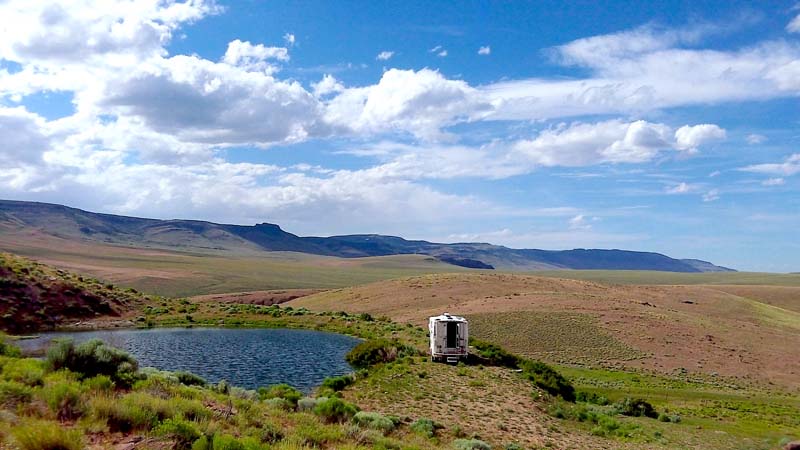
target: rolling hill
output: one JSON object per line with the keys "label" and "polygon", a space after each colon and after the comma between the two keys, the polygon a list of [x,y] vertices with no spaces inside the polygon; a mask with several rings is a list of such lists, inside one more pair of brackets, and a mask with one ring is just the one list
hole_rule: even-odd
{"label": "rolling hill", "polygon": [[136,247],[207,252],[222,252],[240,255],[257,255],[266,252],[284,251],[345,258],[354,258],[411,254],[431,256],[449,264],[470,268],[514,270],[560,270],[567,269],[590,270],[646,270],[691,273],[733,270],[702,261],[674,259],[659,253],[596,249],[579,249],[558,251],[533,249],[516,249],[485,243],[462,243],[446,244],[417,240],[407,240],[400,237],[368,234],[321,237],[302,237],[282,230],[277,224],[263,223],[252,226],[221,224],[190,220],[160,220],[94,213],[59,205],[40,203],[0,200],[0,235],[22,230],[33,230],[57,238]]}

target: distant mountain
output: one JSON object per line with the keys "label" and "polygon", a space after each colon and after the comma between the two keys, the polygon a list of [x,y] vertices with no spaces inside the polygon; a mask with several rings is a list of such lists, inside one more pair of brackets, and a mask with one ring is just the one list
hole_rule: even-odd
{"label": "distant mountain", "polygon": [[232,225],[190,220],[159,220],[94,213],[54,204],[0,200],[0,233],[22,230],[33,230],[58,237],[140,247],[150,247],[196,251],[213,250],[240,253],[271,251],[288,251],[347,258],[407,254],[425,254],[458,266],[483,269],[531,270],[586,269],[619,270],[647,270],[681,272],[733,271],[708,262],[693,259],[679,260],[658,253],[617,250],[582,249],[559,251],[531,249],[516,249],[485,243],[466,243],[444,244],[375,234],[322,237],[301,237],[284,231],[276,224],[264,223],[253,226]]}

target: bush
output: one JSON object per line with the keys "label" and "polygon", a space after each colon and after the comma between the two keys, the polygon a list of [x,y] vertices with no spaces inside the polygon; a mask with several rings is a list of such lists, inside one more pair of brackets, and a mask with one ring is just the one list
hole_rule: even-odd
{"label": "bush", "polygon": [[559,396],[565,400],[570,401],[574,401],[576,397],[574,388],[569,381],[556,371],[549,366],[541,362],[527,360],[521,363],[521,367],[523,375],[537,386],[554,396]]}
{"label": "bush", "polygon": [[125,433],[135,430],[144,430],[148,431],[155,427],[158,423],[174,417],[176,413],[176,409],[173,404],[166,400],[149,395],[145,393],[135,392],[120,398],[106,397],[94,397],[91,404],[95,419],[105,420],[112,432],[119,431]]}
{"label": "bush", "polygon": [[296,407],[299,401],[303,396],[302,392],[287,384],[279,384],[275,385],[272,385],[268,387],[262,387],[257,389],[259,400],[282,399],[290,403],[292,407]]}
{"label": "bush", "polygon": [[435,423],[433,420],[425,418],[420,418],[414,422],[410,425],[411,430],[418,434],[420,434],[429,438],[433,438],[436,434],[436,430],[442,428],[439,424]]}
{"label": "bush", "polygon": [[86,410],[86,404],[82,395],[82,387],[80,383],[73,381],[58,381],[60,382],[50,383],[43,387],[40,394],[42,398],[51,410],[55,413],[57,418],[62,421],[70,420],[74,420],[82,416]]}
{"label": "bush", "polygon": [[173,373],[179,382],[185,385],[190,386],[196,385],[197,386],[206,386],[207,383],[206,380],[199,376],[190,372],[182,371],[178,371]]}
{"label": "bush", "polygon": [[83,441],[83,435],[79,430],[62,428],[59,424],[45,421],[30,421],[11,430],[11,433],[21,450],[80,450],[84,448]]}
{"label": "bush", "polygon": [[588,393],[584,391],[580,391],[576,393],[576,401],[589,403],[604,406],[609,404],[610,402],[608,398],[604,396],[593,393]]}
{"label": "bush", "polygon": [[658,414],[654,407],[648,402],[643,399],[626,397],[615,404],[615,407],[618,413],[627,416],[657,418]]}
{"label": "bush", "polygon": [[504,450],[523,450],[523,447],[518,444],[514,443],[509,443],[511,444],[507,444],[504,448]]}
{"label": "bush", "polygon": [[114,390],[115,384],[108,375],[99,375],[89,378],[83,379],[83,385],[88,389],[92,391],[99,392],[109,392]]}
{"label": "bush", "polygon": [[13,408],[20,404],[30,402],[32,398],[32,388],[21,383],[13,381],[0,381],[0,406],[9,409]]}
{"label": "bush", "polygon": [[46,362],[48,369],[53,371],[63,369],[67,369],[73,372],[80,373],[82,377],[93,377],[99,375],[107,375],[118,385],[129,387],[135,380],[138,364],[135,359],[123,350],[112,347],[95,338],[76,346],[72,340],[65,340],[58,342],[47,351]]}
{"label": "bush", "polygon": [[478,356],[479,356],[483,359],[482,364],[512,368],[517,368],[523,359],[509,352],[497,345],[481,340],[470,338],[470,344],[475,350]]}
{"label": "bush", "polygon": [[21,357],[21,350],[17,347],[12,344],[8,343],[4,335],[0,335],[0,355],[4,356],[13,357]]}
{"label": "bush", "polygon": [[454,448],[457,450],[491,450],[491,446],[485,442],[478,439],[456,439],[453,443]]}
{"label": "bush", "polygon": [[336,422],[341,423],[350,419],[358,412],[358,408],[354,405],[335,397],[334,398],[330,398],[318,402],[313,410],[314,413],[322,418],[327,422],[331,423]]}
{"label": "bush", "polygon": [[392,419],[375,412],[370,412],[360,411],[353,416],[353,422],[359,426],[380,431],[385,434],[391,432],[395,427],[395,423]]}
{"label": "bush", "polygon": [[319,397],[315,398],[309,397],[304,397],[298,400],[297,409],[298,411],[303,412],[313,411],[317,404],[323,401],[327,400],[327,397]]}
{"label": "bush", "polygon": [[407,356],[414,356],[418,354],[417,350],[396,340],[380,339],[375,339],[362,342],[357,345],[346,355],[346,359],[349,364],[356,368],[368,368],[374,365],[393,361],[400,357]]}
{"label": "bush", "polygon": [[353,375],[341,375],[343,376],[328,377],[323,380],[322,387],[330,389],[336,392],[340,391],[344,389],[355,381]]}
{"label": "bush", "polygon": [[197,428],[193,423],[180,419],[167,419],[154,431],[158,435],[166,436],[174,441],[173,449],[183,450],[190,449],[194,441],[200,438],[201,434]]}
{"label": "bush", "polygon": [[3,367],[2,375],[5,380],[18,382],[30,386],[39,386],[43,384],[43,379],[45,370],[41,362],[34,359],[12,359],[7,361]]}

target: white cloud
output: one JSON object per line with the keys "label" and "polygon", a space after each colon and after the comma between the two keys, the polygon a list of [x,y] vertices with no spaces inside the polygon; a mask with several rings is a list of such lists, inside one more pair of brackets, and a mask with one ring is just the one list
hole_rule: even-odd
{"label": "white cloud", "polygon": [[384,61],[388,60],[393,57],[393,56],[395,52],[391,51],[381,51],[376,57],[377,60],[381,60]]}
{"label": "white cloud", "polygon": [[477,53],[480,55],[487,55],[491,54],[491,47],[487,45],[488,46],[482,46],[479,48]]}
{"label": "white cloud", "polygon": [[265,73],[252,72],[223,63],[216,63],[193,56],[180,55],[167,59],[159,59],[124,79],[110,80],[100,94],[99,107],[116,114],[141,118],[147,126],[158,132],[172,134],[182,141],[221,145],[242,144],[268,145],[274,143],[302,141],[311,135],[325,135],[328,129],[321,123],[321,109],[318,101],[297,82],[280,81]]}
{"label": "white cloud", "polygon": [[681,127],[675,132],[676,146],[677,149],[691,153],[696,152],[698,147],[706,143],[716,141],[723,140],[727,137],[725,130],[716,125],[710,124],[702,124],[693,126],[686,125]]}
{"label": "white cloud", "polygon": [[579,123],[569,125],[563,124],[554,129],[543,130],[535,139],[518,141],[513,146],[514,151],[525,156],[536,165],[547,166],[582,166],[606,163],[639,163],[652,160],[662,149],[677,148],[677,144],[673,138],[674,134],[668,126],[644,121],[624,122],[617,120],[612,120],[593,124]]}
{"label": "white cloud", "polygon": [[751,145],[756,145],[761,144],[767,141],[769,139],[765,136],[760,134],[749,134],[746,138],[746,142]]}
{"label": "white cloud", "polygon": [[715,177],[719,176],[722,173],[718,170],[709,173],[708,177],[712,178]]}
{"label": "white cloud", "polygon": [[276,68],[266,61],[273,59],[280,61],[289,61],[288,49],[281,47],[267,47],[262,44],[253,45],[249,42],[237,40],[229,42],[227,51],[221,60],[227,64],[240,67],[246,70],[252,70],[273,72]]}
{"label": "white cloud", "polygon": [[347,128],[357,133],[376,133],[394,131],[406,131],[422,139],[433,140],[446,139],[450,136],[440,130],[444,126],[466,120],[468,115],[489,107],[488,104],[482,103],[476,89],[470,87],[465,81],[447,79],[438,72],[428,69],[422,69],[418,71],[391,69],[385,72],[378,84],[367,87],[347,89],[326,104],[326,121],[340,127]]}
{"label": "white cloud", "polygon": [[784,185],[785,183],[785,179],[783,178],[771,178],[764,180],[761,184],[765,186],[777,186]]}
{"label": "white cloud", "polygon": [[16,167],[42,164],[42,154],[50,148],[50,141],[45,129],[45,121],[37,115],[26,111],[23,107],[9,108],[0,106],[0,164],[5,169]]}
{"label": "white cloud", "polygon": [[439,52],[437,54],[438,57],[444,57],[448,56],[448,51],[445,49],[446,50],[442,50]]}
{"label": "white cloud", "polygon": [[800,173],[800,153],[789,156],[783,163],[768,163],[752,165],[741,168],[740,170],[750,172],[781,176],[791,176]]}
{"label": "white cloud", "polygon": [[166,54],[162,46],[171,39],[173,33],[181,24],[194,21],[220,10],[213,2],[200,0],[182,2],[168,1],[153,1],[145,2],[76,0],[66,5],[57,1],[46,1],[8,0],[0,4],[0,14],[3,30],[3,38],[0,42],[0,57],[19,62],[33,62],[39,65],[56,65],[83,63],[101,58],[103,64],[126,64],[135,59]]}
{"label": "white cloud", "polygon": [[333,76],[329,74],[325,74],[322,79],[318,82],[312,84],[312,89],[315,97],[319,98],[329,94],[337,93],[345,90],[344,85],[340,82]]}
{"label": "white cloud", "polygon": [[588,220],[582,213],[571,218],[568,222],[570,230],[591,230],[592,226],[588,221]]}
{"label": "white cloud", "polygon": [[296,37],[294,34],[290,33],[286,33],[283,37],[284,40],[289,47],[294,46],[296,42]]}
{"label": "white cloud", "polygon": [[665,189],[666,194],[685,194],[690,193],[696,190],[696,187],[691,185],[684,182],[682,182],[670,187]]}
{"label": "white cloud", "polygon": [[798,15],[787,25],[786,30],[791,33],[800,33],[800,15]]}
{"label": "white cloud", "polygon": [[430,49],[429,50],[430,53],[434,53],[438,52],[444,48],[440,45],[438,45]]}
{"label": "white cloud", "polygon": [[707,192],[708,193],[703,194],[702,198],[703,202],[712,202],[718,200],[720,197],[720,193],[718,189],[712,189]]}

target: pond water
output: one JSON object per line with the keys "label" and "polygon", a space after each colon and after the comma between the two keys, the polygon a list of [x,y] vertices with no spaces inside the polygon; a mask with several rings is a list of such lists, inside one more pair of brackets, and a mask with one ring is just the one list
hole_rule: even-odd
{"label": "pond water", "polygon": [[168,328],[164,329],[130,330],[113,330],[78,332],[58,332],[44,333],[37,338],[16,342],[24,351],[32,351],[47,346],[51,339],[69,337],[77,343],[97,338],[131,353],[139,362],[140,367],[152,367],[162,370],[175,371],[180,370],[192,372],[213,383],[224,379],[236,386],[251,389],[272,384],[287,383],[307,392],[320,384],[325,377],[345,374],[353,371],[345,360],[345,354],[360,341],[355,338],[339,334],[307,330],[287,329]]}

